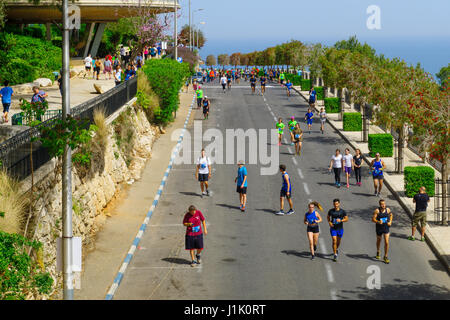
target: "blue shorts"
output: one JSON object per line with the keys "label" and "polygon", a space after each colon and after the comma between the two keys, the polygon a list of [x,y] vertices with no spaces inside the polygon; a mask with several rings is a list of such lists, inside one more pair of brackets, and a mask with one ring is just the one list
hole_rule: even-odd
{"label": "blue shorts", "polygon": [[307,119],[307,123],[308,125],[312,125],[313,121],[312,119]]}
{"label": "blue shorts", "polygon": [[342,238],[344,233],[344,229],[343,228],[339,229],[330,228],[330,232],[332,237],[336,236],[340,238]]}
{"label": "blue shorts", "polygon": [[383,179],[383,173],[377,175],[375,174],[373,174],[373,179]]}

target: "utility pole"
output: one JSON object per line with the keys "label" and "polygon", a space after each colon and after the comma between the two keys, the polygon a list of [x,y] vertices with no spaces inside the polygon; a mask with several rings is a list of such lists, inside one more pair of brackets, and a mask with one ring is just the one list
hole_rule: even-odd
{"label": "utility pole", "polygon": [[[62,177],[62,219],[63,231],[62,235],[63,251],[63,300],[74,300],[72,261],[72,240],[73,236],[72,221],[72,192],[71,169],[71,148],[66,144],[63,156]],[[63,42],[62,55],[62,85],[63,89],[62,96],[62,118],[64,122],[70,114],[70,86],[69,77],[70,73],[69,66],[69,29],[68,0],[63,0],[62,5],[63,32],[62,37]]]}
{"label": "utility pole", "polygon": [[177,0],[174,0],[174,42],[175,50],[174,48],[175,56],[175,60],[179,59],[178,58],[178,48],[177,35],[178,37],[177,30]]}
{"label": "utility pole", "polygon": [[192,50],[192,40],[191,23],[191,0],[189,0],[189,49]]}

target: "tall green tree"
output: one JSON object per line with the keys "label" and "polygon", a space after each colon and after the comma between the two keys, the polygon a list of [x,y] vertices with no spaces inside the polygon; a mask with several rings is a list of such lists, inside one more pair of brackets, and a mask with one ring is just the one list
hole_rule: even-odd
{"label": "tall green tree", "polygon": [[368,57],[374,58],[376,53],[376,50],[367,44],[366,43],[362,44],[359,41],[356,36],[352,36],[347,40],[343,40],[335,43],[334,47],[339,50],[343,49],[348,50],[352,52],[357,52]]}
{"label": "tall green tree", "polygon": [[439,73],[436,74],[437,79],[438,78],[442,89],[445,89],[449,87],[450,79],[450,62],[446,67],[442,67],[439,72]]}
{"label": "tall green tree", "polygon": [[206,59],[206,64],[209,66],[213,66],[217,64],[217,63],[216,59],[214,55],[208,55]]}
{"label": "tall green tree", "polygon": [[219,55],[218,56],[218,64],[224,66],[224,65],[228,65],[230,62],[229,55],[227,54],[221,54]]}
{"label": "tall green tree", "polygon": [[240,65],[241,53],[232,53],[230,57],[230,62],[232,66],[233,64],[236,68],[237,65]]}

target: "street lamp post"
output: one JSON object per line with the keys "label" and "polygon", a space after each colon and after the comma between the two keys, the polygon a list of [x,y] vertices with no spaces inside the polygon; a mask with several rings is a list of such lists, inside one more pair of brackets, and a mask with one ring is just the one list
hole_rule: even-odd
{"label": "street lamp post", "polygon": [[[194,17],[195,12],[202,11],[205,9],[201,8],[200,9],[194,10],[192,13],[192,23],[194,26],[195,22]],[[193,31],[193,45],[192,47],[191,45],[191,49],[193,52],[193,47],[194,45],[195,47],[195,31]],[[191,26],[190,29],[191,31]]]}
{"label": "street lamp post", "polygon": [[192,51],[192,41],[191,24],[191,0],[189,0],[189,47]]}
{"label": "street lamp post", "polygon": [[179,59],[178,58],[178,48],[177,36],[178,38],[177,29],[177,0],[174,0],[174,50],[175,60]]}

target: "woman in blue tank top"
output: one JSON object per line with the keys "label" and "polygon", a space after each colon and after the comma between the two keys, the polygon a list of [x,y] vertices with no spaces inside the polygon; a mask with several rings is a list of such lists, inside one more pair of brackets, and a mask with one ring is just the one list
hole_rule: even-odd
{"label": "woman in blue tank top", "polygon": [[383,183],[383,170],[385,169],[385,165],[384,161],[380,158],[380,154],[378,153],[377,152],[376,157],[376,158],[372,160],[371,165],[371,170],[373,177],[375,192],[373,193],[377,196],[380,196],[381,191]]}
{"label": "woman in blue tank top", "polygon": [[316,201],[309,203],[308,208],[308,212],[305,213],[304,222],[307,226],[307,235],[309,242],[311,254],[311,260],[313,260],[315,256],[315,252],[317,248],[317,244],[319,236],[319,227],[318,223],[322,222],[322,219],[319,213],[315,210],[316,206],[319,210],[323,210],[320,204]]}

